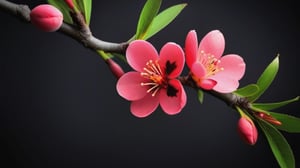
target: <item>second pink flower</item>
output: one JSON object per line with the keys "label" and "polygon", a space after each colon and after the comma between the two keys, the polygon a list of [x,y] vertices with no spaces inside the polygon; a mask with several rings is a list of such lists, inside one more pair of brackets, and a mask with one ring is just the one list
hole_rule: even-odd
{"label": "second pink flower", "polygon": [[210,90],[212,89],[218,92],[225,93],[233,92],[237,89],[239,85],[239,81],[244,74],[245,70],[245,64],[242,58],[238,55],[234,54],[230,54],[222,56],[225,46],[225,42],[223,34],[217,30],[212,31],[205,35],[198,47],[198,41],[196,32],[193,30],[188,33],[185,44],[186,56],[186,60],[187,64],[191,71],[191,75],[193,79],[199,87],[206,90]]}

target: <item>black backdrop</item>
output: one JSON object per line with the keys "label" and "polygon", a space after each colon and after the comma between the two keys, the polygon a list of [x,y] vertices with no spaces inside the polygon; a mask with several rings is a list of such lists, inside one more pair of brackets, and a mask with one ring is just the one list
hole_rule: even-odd
{"label": "black backdrop", "polygon": [[[112,76],[105,63],[93,52],[72,39],[59,33],[45,33],[1,11],[0,42],[1,49],[0,74],[1,78],[0,87],[1,102],[0,107],[0,165],[9,164],[5,167],[35,168],[54,167],[144,167],[279,167],[261,130],[255,147],[243,143],[237,134],[236,129],[238,114],[216,98],[206,94],[202,105],[197,101],[196,94],[192,89],[186,88],[189,102],[180,114],[173,116],[166,115],[159,109],[146,119],[135,118],[129,111],[129,102],[118,96],[115,89],[116,79]],[[280,54],[280,67],[278,75],[268,91],[261,97],[260,101],[279,101],[299,96],[298,54],[300,33],[299,20],[299,10],[296,4],[291,1],[241,1],[237,2],[217,0],[204,1],[190,0],[164,0],[161,9],[180,3],[186,2],[188,5],[175,21],[150,40],[158,49],[168,41],[173,41],[183,46],[185,37],[189,30],[194,29],[198,32],[198,38],[202,37],[211,30],[218,29],[224,33],[226,44],[225,54],[236,53],[243,57],[247,65],[246,73],[241,82],[241,86],[254,82],[267,65],[275,58],[276,54]],[[118,42],[126,41],[134,34],[139,13],[145,1],[93,1],[91,29],[96,37],[104,40]],[[293,149],[297,165],[300,165],[300,135],[283,133]],[[298,102],[277,110],[300,117]],[[15,1],[26,3],[32,8],[44,1],[25,1]]]}

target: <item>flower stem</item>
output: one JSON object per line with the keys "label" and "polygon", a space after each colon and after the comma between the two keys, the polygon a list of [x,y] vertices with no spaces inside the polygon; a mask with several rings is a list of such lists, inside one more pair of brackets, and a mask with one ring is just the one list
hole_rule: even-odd
{"label": "flower stem", "polygon": [[105,61],[111,58],[109,55],[102,50],[97,50],[96,52],[102,57],[104,61]]}

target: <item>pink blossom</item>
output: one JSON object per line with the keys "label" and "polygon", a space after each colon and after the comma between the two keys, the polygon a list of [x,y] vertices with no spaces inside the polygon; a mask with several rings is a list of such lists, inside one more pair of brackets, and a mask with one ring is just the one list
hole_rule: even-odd
{"label": "pink blossom", "polygon": [[225,93],[232,92],[237,89],[239,85],[239,81],[243,76],[245,72],[245,64],[242,58],[238,55],[234,54],[229,54],[222,57],[225,47],[225,42],[223,34],[220,31],[216,30],[210,32],[203,38],[198,47],[198,41],[196,32],[193,30],[188,33],[185,43],[186,59],[187,64],[191,71],[191,75],[194,81],[197,83],[198,87],[208,90],[212,89],[218,92]]}
{"label": "pink blossom", "polygon": [[184,53],[181,47],[175,43],[169,42],[163,46],[159,54],[157,52],[155,48],[149,42],[142,40],[136,40],[131,42],[126,51],[126,56],[128,63],[135,71],[125,73],[117,82],[117,93],[124,98],[132,102],[130,107],[132,114],[138,117],[145,117],[149,115],[160,105],[164,112],[170,115],[178,114],[186,104],[186,94],[180,81],[175,77],[178,77],[182,71],[184,66]]}
{"label": "pink blossom", "polygon": [[255,144],[257,140],[258,134],[257,130],[253,122],[250,118],[242,117],[241,117],[238,122],[238,132],[241,137],[246,143],[250,145],[254,145]]}
{"label": "pink blossom", "polygon": [[47,32],[51,32],[55,31],[59,29],[63,22],[63,14],[55,7],[51,5],[47,4],[37,5],[34,9],[33,8],[30,14],[31,23],[41,30]]}

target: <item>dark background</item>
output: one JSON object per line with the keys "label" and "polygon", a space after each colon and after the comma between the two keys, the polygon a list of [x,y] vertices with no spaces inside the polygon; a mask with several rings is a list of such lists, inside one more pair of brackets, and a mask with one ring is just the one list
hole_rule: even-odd
{"label": "dark background", "polygon": [[[173,116],[166,115],[159,109],[147,118],[141,119],[134,117],[129,110],[129,102],[118,96],[115,88],[116,80],[111,74],[103,60],[93,52],[74,40],[60,33],[44,33],[8,14],[0,11],[1,24],[0,29],[1,60],[0,65],[0,131],[0,167],[39,168],[78,167],[82,168],[95,167],[150,167],[269,167],[279,167],[264,136],[260,130],[256,146],[246,145],[237,134],[236,128],[239,115],[220,100],[205,94],[203,105],[199,104],[195,91],[187,87],[188,103],[180,114]],[[241,55],[247,64],[246,74],[241,81],[241,86],[255,82],[263,70],[275,57],[278,53],[281,55],[279,72],[273,84],[261,98],[260,102],[271,102],[289,99],[299,95],[299,37],[299,8],[294,1],[230,1],[214,0],[205,1],[191,0],[164,0],[161,9],[180,3],[186,2],[188,5],[173,23],[149,40],[159,49],[168,41],[173,41],[183,46],[186,34],[192,29],[196,30],[200,39],[211,30],[218,29],[224,33],[226,44],[225,54],[234,53]],[[145,1],[138,0],[132,1],[94,1],[91,24],[92,33],[99,39],[116,42],[126,41],[134,34],[139,13]],[[300,166],[300,134],[283,133],[294,151],[296,164]],[[298,102],[276,110],[278,111],[300,117]],[[29,4],[30,8],[45,1],[25,1],[13,2]]]}

